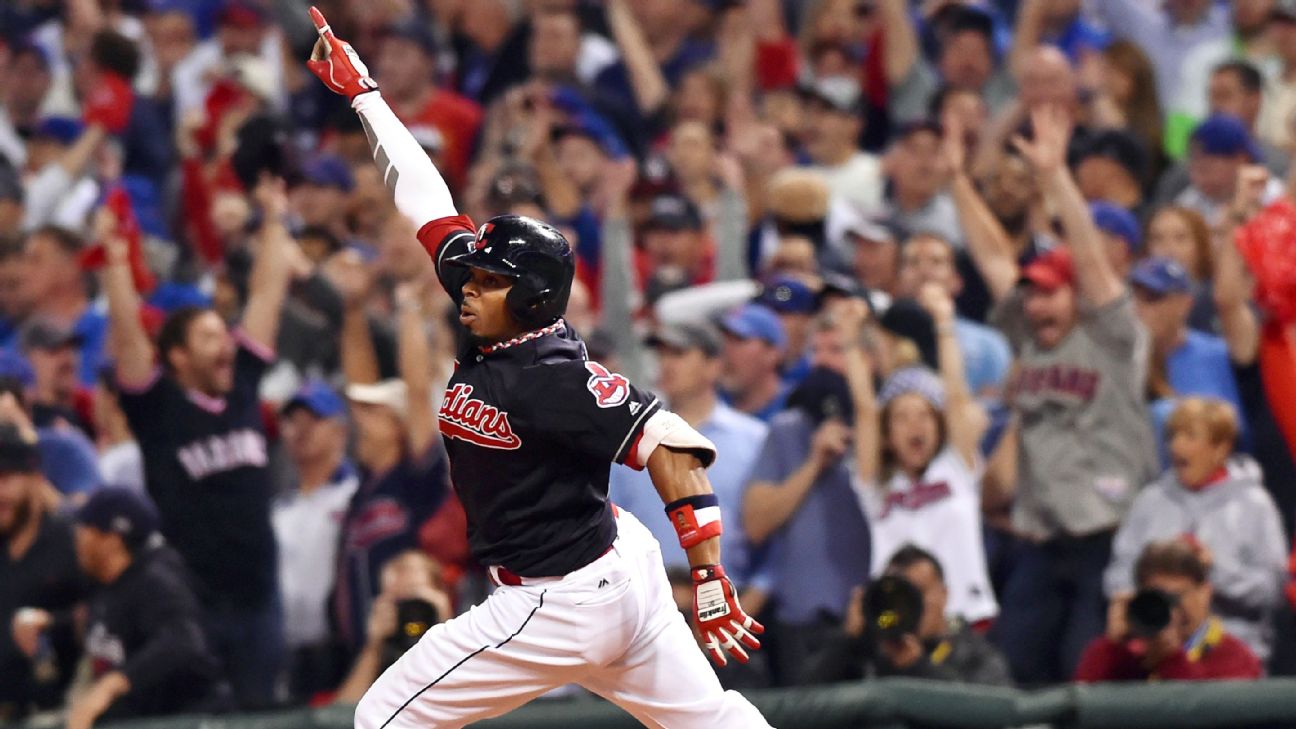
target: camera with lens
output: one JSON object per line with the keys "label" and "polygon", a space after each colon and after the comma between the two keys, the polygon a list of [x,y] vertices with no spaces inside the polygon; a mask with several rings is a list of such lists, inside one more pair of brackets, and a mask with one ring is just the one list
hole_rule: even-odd
{"label": "camera with lens", "polygon": [[397,623],[395,632],[387,639],[388,651],[398,657],[414,646],[430,628],[440,622],[441,618],[435,606],[426,600],[418,598],[413,598],[397,602]]}
{"label": "camera with lens", "polygon": [[880,578],[870,585],[864,597],[865,635],[874,643],[899,639],[908,634],[916,634],[922,616],[923,606],[923,596],[917,587],[903,577],[888,575]]}
{"label": "camera with lens", "polygon": [[1178,596],[1158,589],[1146,588],[1137,592],[1127,605],[1126,613],[1131,637],[1148,639],[1155,636],[1169,626],[1173,618],[1173,612],[1178,603]]}

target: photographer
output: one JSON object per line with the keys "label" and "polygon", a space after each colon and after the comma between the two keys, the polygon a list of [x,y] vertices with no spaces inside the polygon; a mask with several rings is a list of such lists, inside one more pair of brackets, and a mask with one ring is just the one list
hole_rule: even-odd
{"label": "photographer", "polygon": [[896,552],[881,576],[866,590],[856,587],[840,633],[818,657],[808,672],[815,683],[841,682],[869,677],[898,676],[990,685],[1012,685],[1007,661],[985,638],[961,621],[945,620],[947,593],[943,568],[931,553],[909,544]]}
{"label": "photographer", "polygon": [[381,591],[373,603],[368,619],[365,645],[349,674],[335,696],[336,703],[357,703],[377,677],[418,641],[429,628],[452,617],[453,613],[449,598],[443,590],[440,565],[432,558],[415,550],[408,550],[397,555],[383,565],[380,577]]}
{"label": "photographer", "polygon": [[1224,629],[1222,621],[1210,612],[1212,589],[1201,547],[1185,539],[1149,543],[1135,563],[1134,574],[1139,590],[1133,597],[1114,598],[1109,607],[1106,635],[1092,641],[1083,653],[1075,675],[1076,682],[1163,680],[1257,679],[1262,675],[1262,665],[1246,645]]}

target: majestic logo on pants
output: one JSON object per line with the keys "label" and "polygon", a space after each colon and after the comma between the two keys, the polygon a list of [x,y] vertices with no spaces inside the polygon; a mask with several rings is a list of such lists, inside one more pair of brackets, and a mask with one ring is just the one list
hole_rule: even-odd
{"label": "majestic logo on pants", "polygon": [[627,378],[619,374],[613,373],[599,363],[590,361],[585,364],[586,369],[592,374],[587,383],[587,388],[595,397],[597,405],[601,408],[611,408],[623,404],[629,396],[629,382]]}
{"label": "majestic logo on pants", "polygon": [[507,413],[478,399],[470,397],[474,388],[466,384],[458,384],[447,390],[439,412],[439,428],[443,436],[466,441],[483,447],[507,450],[520,448],[521,440],[512,430]]}

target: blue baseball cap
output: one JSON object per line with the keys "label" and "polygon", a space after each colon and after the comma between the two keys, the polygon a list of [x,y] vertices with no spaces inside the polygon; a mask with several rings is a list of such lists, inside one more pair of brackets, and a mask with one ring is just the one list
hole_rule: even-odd
{"label": "blue baseball cap", "polygon": [[753,301],[780,314],[791,313],[809,314],[816,311],[818,298],[815,292],[806,284],[797,278],[786,276],[779,276],[766,283],[761,292]]}
{"label": "blue baseball cap", "polygon": [[50,116],[40,120],[33,131],[33,137],[51,139],[63,145],[69,145],[76,141],[84,130],[83,124],[77,119],[59,116]]}
{"label": "blue baseball cap", "polygon": [[302,168],[302,177],[304,181],[310,184],[326,187],[333,187],[349,193],[354,189],[354,179],[348,165],[340,157],[325,154],[317,156],[307,161]]}
{"label": "blue baseball cap", "polygon": [[1192,279],[1182,265],[1172,259],[1165,257],[1152,257],[1139,262],[1130,273],[1130,281],[1133,285],[1160,295],[1189,292],[1192,288]]}
{"label": "blue baseball cap", "polygon": [[1142,236],[1137,219],[1130,211],[1123,207],[1107,201],[1097,201],[1090,204],[1090,212],[1096,226],[1099,230],[1124,240],[1132,253],[1139,253],[1142,248]]}
{"label": "blue baseball cap", "polygon": [[342,415],[346,412],[346,406],[343,400],[334,390],[321,380],[311,379],[304,384],[285,404],[282,409],[282,413],[286,414],[297,408],[303,408],[320,418],[330,418]]}
{"label": "blue baseball cap", "polygon": [[724,332],[741,339],[759,339],[781,350],[786,346],[786,335],[781,321],[772,310],[759,304],[750,303],[733,310],[721,320],[721,327]]}
{"label": "blue baseball cap", "polygon": [[143,544],[157,531],[160,519],[156,507],[143,495],[129,488],[108,486],[93,492],[77,513],[76,522],[104,532],[118,534],[129,548]]}
{"label": "blue baseball cap", "polygon": [[0,378],[10,378],[18,380],[26,389],[35,386],[35,372],[29,361],[18,352],[8,349],[0,349]]}
{"label": "blue baseball cap", "polygon": [[1222,156],[1231,156],[1244,153],[1254,162],[1260,161],[1262,157],[1261,150],[1243,122],[1234,116],[1223,114],[1214,114],[1197,126],[1190,139],[1190,143],[1197,146],[1203,154]]}

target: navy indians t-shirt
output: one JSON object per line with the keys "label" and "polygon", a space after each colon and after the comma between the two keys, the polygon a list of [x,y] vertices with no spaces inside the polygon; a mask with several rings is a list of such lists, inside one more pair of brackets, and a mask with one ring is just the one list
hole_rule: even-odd
{"label": "navy indians t-shirt", "polygon": [[223,399],[185,390],[173,379],[157,371],[144,387],[121,386],[120,403],[144,456],[146,488],[160,511],[162,534],[184,558],[194,576],[197,595],[202,605],[223,604],[254,609],[269,604],[277,588],[276,544],[270,517],[272,482],[267,467],[267,442],[257,394],[261,377],[273,359],[273,352],[236,333],[239,342],[232,389]]}

